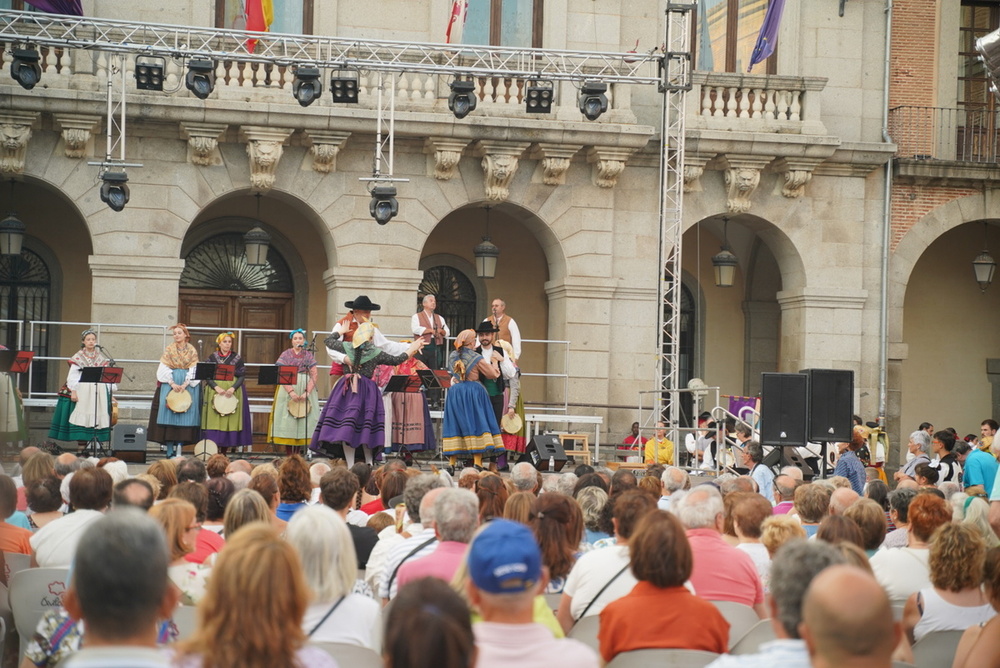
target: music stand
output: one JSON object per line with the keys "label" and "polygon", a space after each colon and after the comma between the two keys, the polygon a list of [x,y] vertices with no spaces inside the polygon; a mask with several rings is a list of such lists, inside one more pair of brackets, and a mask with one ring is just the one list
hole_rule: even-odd
{"label": "music stand", "polygon": [[[258,385],[296,385],[298,378],[298,366],[284,366],[275,364],[271,366],[263,366],[259,368],[257,381]],[[271,442],[272,452],[275,446]]]}
{"label": "music stand", "polygon": [[[123,375],[123,367],[87,367],[81,369],[81,377],[80,382],[94,384],[94,410],[92,432],[91,438],[85,446],[84,451],[93,450],[93,456],[98,457],[110,456],[110,451],[105,450],[101,441],[97,438],[98,410],[98,398],[97,385],[111,385],[121,382]],[[109,439],[110,437],[110,414],[109,416]]]}
{"label": "music stand", "polygon": [[0,350],[0,372],[7,373],[27,373],[30,367],[33,358],[35,354],[33,351],[15,350]]}
{"label": "music stand", "polygon": [[[210,363],[203,363],[199,362],[196,366],[194,379],[201,381],[233,381],[235,374],[235,365]],[[195,445],[194,456],[203,460],[205,460],[214,453],[209,452],[206,439],[201,439]],[[203,399],[207,404],[207,392],[202,392]],[[201,448],[199,451],[199,444]]]}

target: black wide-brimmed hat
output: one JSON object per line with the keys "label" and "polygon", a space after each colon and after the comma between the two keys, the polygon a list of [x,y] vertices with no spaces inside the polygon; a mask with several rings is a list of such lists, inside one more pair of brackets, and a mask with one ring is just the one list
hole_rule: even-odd
{"label": "black wide-brimmed hat", "polygon": [[495,333],[500,331],[494,324],[493,322],[487,319],[481,322],[478,326],[475,331],[477,334],[488,333]]}
{"label": "black wide-brimmed hat", "polygon": [[361,295],[352,301],[345,302],[346,307],[353,310],[372,311],[376,311],[380,310],[381,306],[371,302],[367,295]]}

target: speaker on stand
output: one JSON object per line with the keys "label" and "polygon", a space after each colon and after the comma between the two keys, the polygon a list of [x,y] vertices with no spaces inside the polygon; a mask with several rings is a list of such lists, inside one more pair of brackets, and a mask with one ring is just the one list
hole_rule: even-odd
{"label": "speaker on stand", "polygon": [[528,461],[539,471],[549,471],[550,459],[554,466],[553,471],[561,471],[568,458],[563,448],[558,435],[545,433],[533,436],[528,445],[524,454],[518,459],[518,463]]}

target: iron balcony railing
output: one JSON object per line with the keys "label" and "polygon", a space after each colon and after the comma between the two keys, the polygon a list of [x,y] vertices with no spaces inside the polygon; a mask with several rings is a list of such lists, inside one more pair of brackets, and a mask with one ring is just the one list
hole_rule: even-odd
{"label": "iron balcony railing", "polygon": [[898,106],[889,111],[889,131],[893,141],[898,145],[897,157],[909,159],[936,160],[981,163],[997,163],[1000,150],[1000,110],[909,106]]}

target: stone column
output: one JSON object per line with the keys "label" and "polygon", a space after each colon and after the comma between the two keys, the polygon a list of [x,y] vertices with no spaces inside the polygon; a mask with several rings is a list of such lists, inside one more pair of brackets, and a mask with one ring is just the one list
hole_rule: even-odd
{"label": "stone column", "polygon": [[777,300],[781,307],[781,332],[779,372],[795,372],[807,368],[853,369],[855,377],[859,378],[863,333],[871,327],[863,319],[863,308],[868,295],[866,290],[846,288],[803,288],[778,292]]}
{"label": "stone column", "polygon": [[323,277],[327,292],[328,327],[332,325],[348,311],[344,304],[363,294],[381,306],[381,310],[373,313],[373,318],[384,335],[390,336],[412,337],[409,328],[411,315],[416,312],[417,292],[424,273],[416,269],[399,269],[383,266],[374,267],[341,266],[326,270]]}

